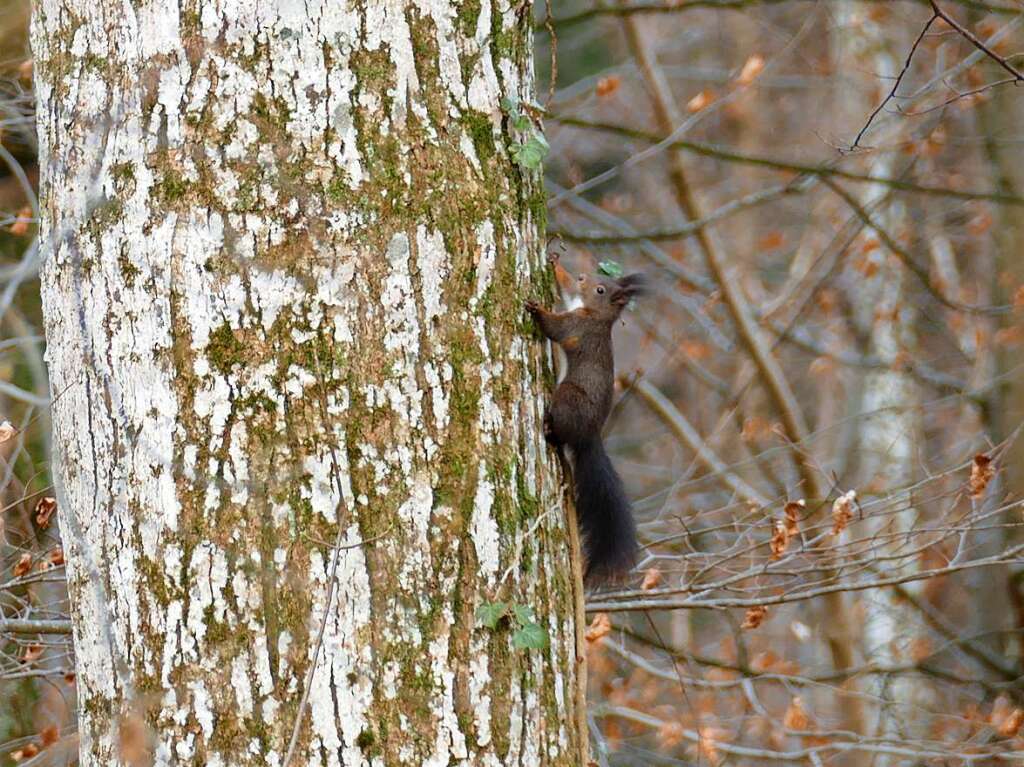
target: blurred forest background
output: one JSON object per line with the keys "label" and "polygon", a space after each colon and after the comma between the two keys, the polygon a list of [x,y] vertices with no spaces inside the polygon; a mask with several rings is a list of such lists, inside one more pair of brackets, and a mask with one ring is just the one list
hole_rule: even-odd
{"label": "blurred forest background", "polygon": [[[658,292],[636,305],[616,332],[620,396],[607,431],[608,444],[634,500],[645,551],[633,583],[590,596],[588,638],[592,743],[598,765],[703,764],[981,765],[1019,763],[1024,757],[1024,550],[1020,427],[1024,413],[1024,238],[1024,88],[1024,4],[1018,0],[862,1],[846,0],[641,0],[632,4],[550,2],[535,9],[539,106],[545,110],[550,250],[571,273],[610,261],[648,273]],[[74,749],[74,665],[67,635],[19,631],[17,620],[59,620],[64,614],[63,559],[50,501],[45,378],[34,231],[36,165],[27,2],[8,0],[0,7],[0,532],[0,763],[64,764]]]}

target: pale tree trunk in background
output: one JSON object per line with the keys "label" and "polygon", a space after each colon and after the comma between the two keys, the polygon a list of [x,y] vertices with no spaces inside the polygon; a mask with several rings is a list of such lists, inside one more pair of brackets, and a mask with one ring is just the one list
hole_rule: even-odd
{"label": "pale tree trunk in background", "polygon": [[[514,136],[498,105],[503,95],[527,99],[532,89],[530,21],[516,4],[376,1],[349,7],[339,2],[133,3],[41,0],[33,22],[43,195],[44,299],[59,481],[77,654],[83,765],[136,764],[140,745],[152,749],[156,764],[279,765],[285,756],[323,616],[327,616],[296,765],[579,765],[586,750],[578,692],[574,593],[557,471],[540,433],[542,348],[528,337],[521,302],[551,287],[541,280],[543,195],[537,172],[522,170],[509,158]],[[550,641],[548,649],[513,649],[510,622],[483,628],[474,611],[498,598],[531,608]],[[334,598],[328,591],[335,538],[341,541]]]}
{"label": "pale tree trunk in background", "polygon": [[[867,373],[863,382],[858,458],[858,491],[863,495],[886,494],[891,513],[874,517],[868,511],[864,525],[855,527],[854,536],[879,535],[876,551],[880,555],[899,556],[905,552],[907,536],[918,518],[909,492],[900,490],[913,484],[919,429],[919,396],[914,381],[899,369],[902,356],[917,357],[912,307],[903,297],[907,273],[896,255],[888,251],[876,233],[867,228],[852,250],[854,263],[846,276],[856,291],[851,293],[855,321],[868,339],[868,352],[891,368]],[[837,10],[835,38],[841,56],[837,65],[851,77],[857,72],[876,79],[878,87],[844,87],[843,120],[852,120],[845,131],[855,133],[891,87],[902,65],[896,41],[886,39],[885,15],[892,11],[870,3],[844,2]],[[883,666],[911,663],[928,631],[916,610],[892,590],[877,589],[864,592],[863,652],[866,660]],[[926,712],[920,709],[933,699],[925,679],[901,674],[890,680],[883,675],[874,677],[864,690],[885,700],[877,712],[877,735],[922,736]],[[906,242],[913,224],[901,200],[883,200],[889,190],[880,186],[869,186],[858,198],[859,203],[896,242]],[[886,178],[899,176],[898,154],[892,149],[898,139],[891,126],[866,135],[865,144],[884,148],[871,156],[868,171]],[[875,765],[900,764],[901,758],[879,756]],[[887,575],[895,574],[892,565],[878,562]],[[907,591],[917,592],[916,584],[908,584]]]}
{"label": "pale tree trunk in background", "polygon": [[[1024,110],[1015,93],[994,89],[988,98],[979,102],[974,111],[985,139],[985,153],[993,187],[1001,192],[1018,193],[1024,184],[1018,153],[1011,150],[1007,137],[1017,135]],[[994,348],[989,355],[993,378],[1001,376],[999,388],[991,391],[988,425],[996,443],[1009,439],[1024,418],[1024,377],[1019,372],[1021,347],[1017,344]],[[980,605],[972,601],[975,614],[984,619],[986,630],[994,625],[1004,627],[1008,619],[1014,630],[1000,642],[994,638],[987,642],[1009,657],[1024,657],[1024,569],[1019,564],[1008,568],[1006,590],[991,588],[991,580],[983,587],[985,596]],[[991,287],[997,304],[1009,304],[1015,300],[1015,292],[1024,282],[1024,262],[1020,257],[1020,245],[1024,238],[1024,220],[1012,206],[998,206],[992,212],[994,223],[991,234],[995,255],[993,266],[994,276]],[[1021,471],[1011,470],[998,473],[997,478],[1009,495],[1018,496],[1024,491],[1024,478]],[[1001,462],[1005,467],[1020,467],[1024,461],[1024,442],[1018,438],[1010,442]],[[1002,540],[998,545],[1007,547],[1021,541],[1023,536],[1018,526],[1008,523],[995,532]],[[989,498],[1002,498],[996,489],[989,491]],[[1024,322],[1018,315],[1017,323]],[[1007,516],[1012,520],[1012,510]]]}

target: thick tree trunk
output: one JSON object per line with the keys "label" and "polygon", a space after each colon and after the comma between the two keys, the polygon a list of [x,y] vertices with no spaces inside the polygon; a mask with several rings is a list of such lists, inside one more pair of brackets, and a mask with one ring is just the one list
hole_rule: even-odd
{"label": "thick tree trunk", "polygon": [[[542,360],[520,310],[526,294],[540,295],[542,189],[537,175],[513,163],[509,150],[523,138],[501,114],[502,97],[528,98],[532,87],[529,22],[519,4],[467,2],[195,2],[176,4],[40,0],[33,23],[42,179],[43,289],[57,459],[77,655],[83,764],[156,764],[282,765],[297,717],[302,721],[296,765],[579,765],[586,749],[579,708],[574,592],[557,470],[540,434]],[[514,648],[515,618],[486,629],[475,611],[498,600],[530,607],[551,643],[544,649]],[[298,709],[315,658],[307,714]]]}

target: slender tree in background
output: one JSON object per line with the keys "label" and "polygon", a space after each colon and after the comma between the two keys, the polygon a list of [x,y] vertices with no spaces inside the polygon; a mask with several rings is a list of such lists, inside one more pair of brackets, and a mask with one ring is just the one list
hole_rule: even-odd
{"label": "slender tree in background", "polygon": [[543,293],[539,137],[526,111],[532,89],[531,32],[519,5],[491,2],[266,4],[81,2],[74,7],[48,0],[36,6],[33,27],[41,166],[42,285],[53,403],[54,437],[77,659],[82,764],[141,763],[149,753],[157,764],[282,765],[296,736],[295,764],[579,765],[586,750],[577,685],[576,603],[557,473],[540,434],[542,366],[521,311],[525,297]]}
{"label": "slender tree in background", "polygon": [[[862,418],[858,426],[856,458],[857,485],[864,493],[890,492],[894,513],[876,516],[849,533],[878,537],[880,553],[897,558],[919,515],[908,488],[914,483],[921,431],[920,412],[915,406],[921,396],[913,379],[903,370],[899,360],[919,357],[915,334],[915,309],[907,298],[908,275],[898,256],[882,242],[890,236],[907,243],[914,225],[904,200],[891,197],[885,185],[869,185],[848,198],[848,208],[864,215],[864,226],[852,247],[859,257],[848,260],[842,279],[847,286],[857,286],[857,299],[852,304],[852,321],[869,354],[883,363],[880,369],[867,371],[850,391]],[[885,30],[886,9],[846,0],[837,7],[834,39],[836,68],[869,78],[864,86],[840,90],[838,108],[856,131],[880,99],[871,84],[877,80],[884,87],[898,76],[902,62],[898,55],[910,41],[893,39]],[[876,663],[894,666],[911,659],[926,635],[926,626],[914,607],[895,589],[879,589],[865,594],[862,653]],[[927,706],[932,703],[927,679],[877,677],[867,681],[868,691],[881,702],[871,719],[881,735],[924,735]],[[877,177],[897,177],[905,159],[892,152],[876,152],[863,164],[865,172]],[[905,139],[906,123],[893,121],[863,138],[890,147]],[[878,766],[898,763],[896,756],[876,756]],[[836,183],[831,188],[844,198],[849,193]],[[920,583],[912,583],[904,588],[920,593]]]}

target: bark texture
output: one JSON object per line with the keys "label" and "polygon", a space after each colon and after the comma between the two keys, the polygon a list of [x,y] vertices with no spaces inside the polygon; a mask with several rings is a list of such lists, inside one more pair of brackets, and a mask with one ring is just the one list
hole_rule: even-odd
{"label": "bark texture", "polygon": [[[585,733],[578,732],[574,598],[560,486],[540,431],[545,369],[520,308],[525,295],[550,292],[541,264],[544,201],[539,178],[510,159],[519,135],[500,110],[501,97],[529,98],[532,87],[529,21],[522,6],[488,0],[370,0],[354,3],[233,0],[184,3],[40,0],[33,21],[42,177],[43,288],[56,451],[77,653],[83,764],[155,764],[278,765],[283,761],[324,613],[327,617],[296,763],[314,765],[578,765],[585,759]],[[500,599],[531,608],[551,641],[546,650],[515,650],[509,621],[487,630],[474,615],[480,605]],[[340,527],[337,591],[329,602],[328,581]]]}
{"label": "bark texture", "polygon": [[[899,258],[881,243],[881,235],[869,227],[854,248],[865,256],[846,276],[857,289],[854,319],[870,353],[890,368],[867,373],[862,384],[858,459],[861,495],[888,492],[888,503],[899,511],[886,515],[868,515],[863,525],[855,527],[863,535],[878,536],[880,555],[896,559],[905,555],[906,540],[921,519],[910,490],[915,480],[922,425],[918,404],[922,398],[914,380],[901,369],[900,359],[917,359],[920,355],[916,337],[914,310],[906,295],[908,276]],[[863,649],[865,659],[885,666],[912,662],[929,635],[927,627],[917,610],[895,590],[878,589],[864,592]],[[890,89],[903,64],[897,52],[905,49],[887,38],[884,19],[873,17],[865,2],[844,2],[837,10],[837,43],[846,46],[852,64],[876,78],[883,96]],[[890,680],[878,677],[865,684],[865,691],[878,698],[875,735],[897,737],[925,736],[928,706],[934,704],[934,693],[926,678],[900,677]],[[889,189],[869,184],[858,201],[883,231],[900,242],[909,240],[914,223],[903,201],[888,199]],[[899,155],[892,151],[880,151],[873,157],[867,170],[878,177],[899,177]],[[850,88],[848,111],[862,115],[851,119],[854,125],[873,109],[881,97],[870,93],[868,98]],[[896,147],[903,125],[895,123],[868,135],[867,141]],[[872,761],[879,767],[912,763],[907,759],[883,754]],[[904,585],[905,592],[919,594],[924,581]],[[916,568],[915,564],[901,567],[900,573]]]}

